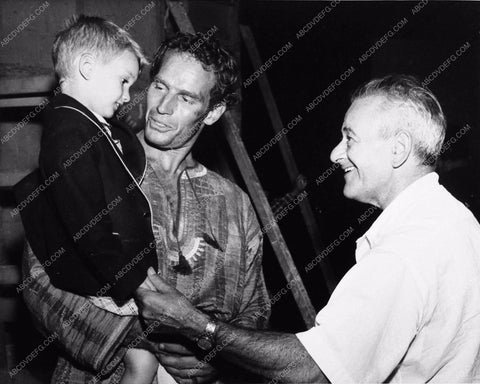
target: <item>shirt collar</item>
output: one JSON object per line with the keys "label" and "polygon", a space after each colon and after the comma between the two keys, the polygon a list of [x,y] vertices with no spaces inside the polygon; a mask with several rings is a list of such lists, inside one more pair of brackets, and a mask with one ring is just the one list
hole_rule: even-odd
{"label": "shirt collar", "polygon": [[393,224],[400,222],[402,217],[410,211],[419,197],[439,185],[438,181],[439,177],[436,172],[431,172],[418,179],[405,188],[383,211],[364,235],[357,240],[356,258],[357,262],[364,256],[365,252],[376,246],[385,233],[389,232]]}
{"label": "shirt collar", "polygon": [[111,124],[107,123],[107,122],[104,117],[103,117],[90,109],[88,110],[98,119],[100,123],[107,124],[108,126]]}
{"label": "shirt collar", "polygon": [[[191,179],[203,176],[207,174],[207,170],[205,166],[197,162],[194,166],[187,169],[188,175]],[[154,173],[154,169],[151,160],[150,162],[147,156],[147,168],[149,168]],[[181,172],[181,180],[188,180],[188,178],[185,172]]]}
{"label": "shirt collar", "polygon": [[113,137],[111,130],[111,126],[105,119],[105,118],[93,111],[89,109],[92,114],[97,118],[104,129],[107,133],[110,138],[112,138],[117,146],[118,148],[119,146],[120,151],[123,152],[121,148],[120,141],[118,140],[113,139]]}
{"label": "shirt collar", "polygon": [[187,172],[183,172],[181,175],[181,179],[188,179],[189,176],[191,178],[200,177],[206,175],[207,171],[205,167],[201,164],[197,162],[194,167],[192,167],[187,169],[188,175],[188,178],[186,173]]}

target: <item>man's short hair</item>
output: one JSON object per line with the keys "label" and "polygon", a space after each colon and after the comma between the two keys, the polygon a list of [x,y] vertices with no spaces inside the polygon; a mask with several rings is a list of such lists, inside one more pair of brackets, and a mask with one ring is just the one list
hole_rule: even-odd
{"label": "man's short hair", "polygon": [[169,53],[176,52],[190,55],[200,62],[205,70],[215,73],[216,82],[210,93],[210,98],[209,109],[221,104],[225,104],[227,108],[238,102],[238,96],[235,91],[238,89],[238,66],[236,61],[232,54],[226,49],[222,47],[217,39],[198,33],[194,34],[186,33],[178,33],[174,37],[164,40],[155,53],[150,73],[151,81],[157,75],[162,65],[165,58]]}
{"label": "man's short hair", "polygon": [[72,74],[74,61],[81,54],[88,52],[106,62],[128,50],[132,52],[138,59],[140,70],[148,62],[139,44],[135,42],[129,33],[112,22],[98,17],[80,15],[71,17],[66,23],[66,28],[57,34],[52,49],[52,55],[55,72],[59,79],[63,79],[68,77]]}
{"label": "man's short hair", "polygon": [[352,96],[351,101],[371,96],[384,96],[385,100],[380,107],[385,111],[398,111],[398,118],[393,121],[387,121],[381,133],[384,138],[390,137],[402,129],[407,130],[412,136],[415,154],[423,165],[434,167],[440,153],[445,136],[446,120],[441,107],[436,97],[413,76],[401,75],[389,75],[382,78],[373,80],[360,87]]}

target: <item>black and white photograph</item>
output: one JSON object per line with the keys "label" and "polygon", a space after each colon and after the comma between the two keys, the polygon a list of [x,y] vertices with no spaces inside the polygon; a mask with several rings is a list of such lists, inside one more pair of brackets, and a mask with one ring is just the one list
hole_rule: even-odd
{"label": "black and white photograph", "polygon": [[211,0],[0,0],[0,384],[49,384],[446,383],[480,383],[480,1]]}

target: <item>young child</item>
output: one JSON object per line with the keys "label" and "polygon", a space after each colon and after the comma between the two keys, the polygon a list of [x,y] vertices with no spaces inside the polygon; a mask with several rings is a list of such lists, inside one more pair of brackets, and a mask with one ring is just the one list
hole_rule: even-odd
{"label": "young child", "polygon": [[[72,18],[67,27],[56,36],[52,52],[55,72],[61,87],[61,93],[52,99],[45,113],[45,123],[40,150],[38,180],[53,180],[39,196],[44,202],[40,212],[25,209],[22,214],[28,240],[41,262],[62,247],[65,251],[59,259],[45,266],[53,284],[59,288],[90,297],[95,305],[121,315],[139,315],[132,298],[139,287],[149,288],[147,281],[147,270],[150,266],[157,270],[158,266],[155,242],[152,229],[150,204],[139,186],[145,172],[146,162],[143,148],[133,132],[121,126],[110,126],[105,119],[111,118],[119,107],[130,100],[129,89],[136,79],[146,60],[139,46],[126,31],[109,21],[96,17],[79,16]],[[154,355],[145,350],[129,349],[125,358],[126,368],[122,383],[151,384],[157,371],[158,363]],[[32,215],[41,215],[44,225],[32,227]]]}

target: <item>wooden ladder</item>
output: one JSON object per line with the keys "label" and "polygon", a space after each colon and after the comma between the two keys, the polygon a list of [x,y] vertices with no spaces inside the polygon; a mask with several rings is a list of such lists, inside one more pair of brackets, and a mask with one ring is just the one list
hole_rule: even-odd
{"label": "wooden ladder", "polygon": [[[305,324],[309,328],[314,325],[316,313],[303,282],[293,261],[291,254],[278,226],[271,208],[241,137],[239,127],[232,113],[228,111],[222,116],[223,129],[227,140],[264,228],[271,228],[266,232],[287,282],[296,281],[291,286],[292,293]],[[317,254],[322,251],[320,236],[320,231],[316,222],[309,202],[305,199],[300,204],[302,214],[307,225],[307,229]],[[196,33],[189,18],[182,1],[176,1],[166,0],[167,5],[180,31],[190,33]],[[278,132],[282,130],[283,126],[265,75],[260,76],[262,90],[274,128]],[[292,183],[296,180],[299,175],[290,147],[284,136],[279,142],[281,151],[287,165],[287,170]],[[242,34],[254,66],[259,67],[260,57],[254,44],[252,35],[248,28],[242,26]],[[332,273],[325,262],[321,262],[321,269],[328,289],[331,293],[335,285]]]}

